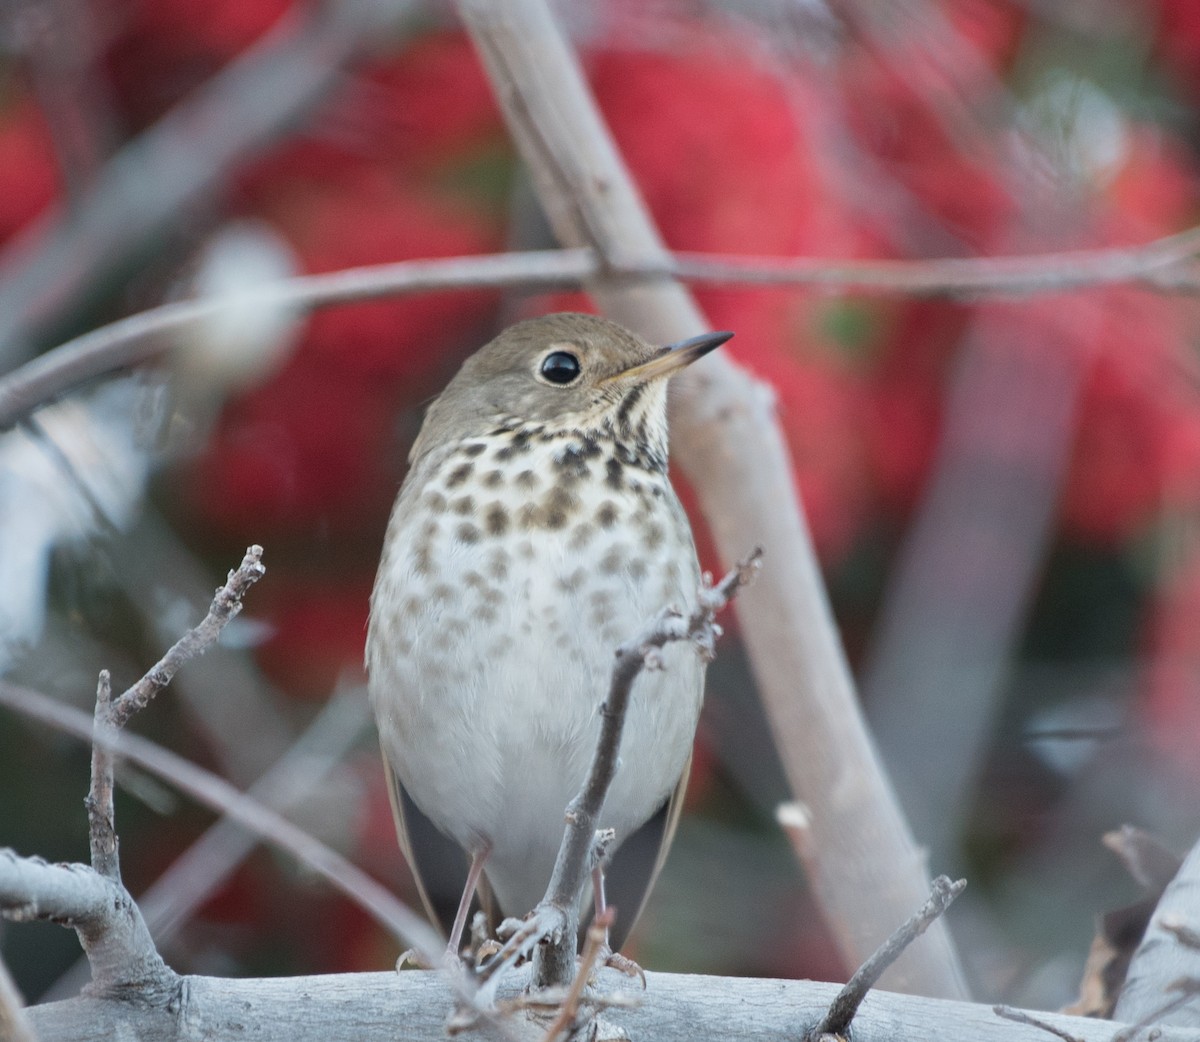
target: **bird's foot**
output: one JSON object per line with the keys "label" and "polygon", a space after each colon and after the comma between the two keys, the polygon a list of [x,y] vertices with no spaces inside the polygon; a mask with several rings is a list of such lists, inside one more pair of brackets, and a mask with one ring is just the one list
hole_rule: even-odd
{"label": "bird's foot", "polygon": [[597,961],[598,965],[614,969],[629,977],[639,979],[643,990],[646,990],[646,978],[645,973],[641,966],[633,960],[622,954],[613,950],[606,945],[600,952]]}

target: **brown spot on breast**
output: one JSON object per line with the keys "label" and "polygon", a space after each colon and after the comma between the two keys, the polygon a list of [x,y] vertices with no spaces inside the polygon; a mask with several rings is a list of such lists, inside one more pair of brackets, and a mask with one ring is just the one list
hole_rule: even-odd
{"label": "brown spot on breast", "polygon": [[574,550],[578,550],[587,545],[594,536],[596,531],[595,527],[591,524],[587,522],[579,522],[573,529],[568,543],[569,547]]}
{"label": "brown spot on breast", "polygon": [[612,613],[608,604],[597,603],[592,605],[589,615],[589,619],[591,626],[598,628],[603,627],[605,623],[610,620]]}
{"label": "brown spot on breast", "polygon": [[508,577],[509,557],[506,551],[498,549],[492,554],[488,564],[488,571],[491,576],[500,582]]}
{"label": "brown spot on breast", "polygon": [[587,479],[590,475],[590,469],[580,446],[568,446],[554,461],[557,479],[565,485],[572,485]]}
{"label": "brown spot on breast", "polygon": [[465,482],[470,476],[474,468],[474,464],[468,461],[461,464],[452,470],[447,477],[446,482],[448,488],[456,488]]}
{"label": "brown spot on breast", "polygon": [[413,567],[416,572],[421,575],[431,575],[433,568],[433,560],[431,548],[428,544],[423,544],[415,548],[413,555]]}
{"label": "brown spot on breast", "polygon": [[547,510],[558,510],[568,513],[576,512],[580,505],[580,500],[577,495],[561,485],[556,485],[549,493],[544,501]]}
{"label": "brown spot on breast", "polygon": [[636,580],[640,580],[644,578],[647,572],[647,565],[644,559],[640,558],[633,558],[628,564],[627,569],[630,576]]}
{"label": "brown spot on breast", "polygon": [[615,457],[610,457],[606,462],[605,466],[606,474],[605,481],[608,486],[617,490],[621,489],[623,484],[623,478],[624,466],[620,460]]}
{"label": "brown spot on breast", "polygon": [[456,528],[456,538],[463,543],[472,544],[478,541],[481,536],[481,530],[475,525],[466,521]]}
{"label": "brown spot on breast", "polygon": [[466,495],[455,499],[451,504],[451,509],[457,514],[461,516],[466,516],[474,512],[475,506],[475,502],[472,496]]}
{"label": "brown spot on breast", "polygon": [[526,469],[517,474],[515,480],[518,486],[527,490],[531,490],[537,486],[538,482],[537,476],[533,470]]}
{"label": "brown spot on breast", "polygon": [[453,586],[446,583],[439,583],[433,587],[430,593],[430,598],[438,601],[450,602],[456,599],[456,592]]}
{"label": "brown spot on breast", "polygon": [[447,506],[447,501],[445,496],[437,490],[431,490],[426,492],[422,498],[422,505],[431,512],[439,513],[445,510]]}
{"label": "brown spot on breast", "polygon": [[484,518],[486,531],[493,536],[502,536],[507,532],[509,525],[509,516],[507,511],[500,503],[493,503],[485,511]]}
{"label": "brown spot on breast", "polygon": [[646,548],[652,551],[656,550],[663,544],[665,537],[665,532],[660,524],[651,522],[642,527],[641,532]]}
{"label": "brown spot on breast", "polygon": [[603,572],[611,574],[621,570],[625,560],[625,555],[619,547],[611,547],[599,562],[599,567]]}
{"label": "brown spot on breast", "polygon": [[558,581],[558,585],[564,592],[572,592],[578,589],[582,584],[586,578],[586,571],[582,568],[577,568],[568,575],[561,577]]}
{"label": "brown spot on breast", "polygon": [[611,528],[617,521],[619,514],[618,506],[611,501],[604,501],[598,509],[596,515],[596,520],[600,527],[606,529]]}
{"label": "brown spot on breast", "polygon": [[497,469],[493,469],[483,476],[483,483],[485,487],[492,488],[498,487],[503,483],[504,477],[504,471]]}
{"label": "brown spot on breast", "polygon": [[470,458],[474,458],[485,452],[487,447],[486,443],[480,442],[475,442],[467,445],[463,448],[463,454]]}
{"label": "brown spot on breast", "polygon": [[548,528],[557,529],[566,527],[566,519],[577,510],[580,503],[580,498],[560,485],[555,485],[541,505],[541,523]]}

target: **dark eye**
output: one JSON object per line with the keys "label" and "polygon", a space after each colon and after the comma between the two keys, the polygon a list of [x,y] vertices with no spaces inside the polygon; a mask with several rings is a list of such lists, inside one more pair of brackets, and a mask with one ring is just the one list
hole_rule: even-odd
{"label": "dark eye", "polygon": [[580,374],[580,365],[576,355],[563,351],[555,351],[546,356],[542,361],[540,371],[544,378],[554,384],[565,385],[574,381]]}

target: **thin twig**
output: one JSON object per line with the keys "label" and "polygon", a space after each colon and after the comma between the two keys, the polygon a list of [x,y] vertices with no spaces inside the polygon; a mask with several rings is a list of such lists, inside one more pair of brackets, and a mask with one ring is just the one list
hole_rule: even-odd
{"label": "thin twig", "polygon": [[176,993],[179,979],[163,962],[131,896],[118,881],[112,880],[81,864],[50,864],[39,858],[20,857],[11,850],[0,848],[0,914],[16,921],[53,921],[76,929],[92,969],[92,993],[103,995],[135,995],[149,1003]]}
{"label": "thin twig", "polygon": [[1001,1018],[1048,1032],[1065,1042],[1083,1042],[1078,1037],[1039,1018],[1033,1016],[1023,1011],[1004,1005],[995,1005],[992,1010]]}
{"label": "thin twig", "polygon": [[892,965],[907,947],[941,916],[966,885],[966,880],[951,881],[947,876],[939,876],[934,880],[928,901],[899,928],[864,962],[838,994],[821,1021],[808,1037],[817,1041],[827,1036],[845,1038],[848,1034],[852,1020],[869,991],[888,967]]}
{"label": "thin twig", "polygon": [[218,638],[222,629],[242,610],[242,599],[248,588],[266,573],[261,560],[263,551],[261,546],[251,545],[238,568],[230,572],[226,583],[217,590],[206,617],[176,642],[156,665],[112,703],[108,718],[111,724],[119,729],[137,712],[146,706],[170,681],[183,664],[201,653]]}
{"label": "thin twig", "polygon": [[111,683],[109,670],[101,670],[99,674],[93,720],[93,732],[96,739],[92,747],[90,788],[85,803],[88,818],[91,865],[96,872],[114,882],[120,883],[119,853],[113,802],[113,760],[111,747],[104,739],[116,731],[111,718]]}
{"label": "thin twig", "polygon": [[617,767],[622,732],[633,684],[657,650],[674,641],[690,640],[705,659],[711,659],[717,633],[713,619],[742,586],[747,585],[760,567],[762,548],[757,548],[713,587],[701,586],[696,609],[686,618],[674,609],[664,610],[637,638],[621,646],[617,652],[609,692],[600,709],[601,729],[588,776],[578,796],[568,806],[563,839],[542,906],[555,909],[564,918],[559,930],[538,948],[534,967],[534,985],[542,987],[568,983],[572,976],[577,929],[577,904],[589,871],[589,858],[603,805]]}
{"label": "thin twig", "polygon": [[586,939],[576,976],[571,985],[555,1019],[548,1028],[542,1042],[556,1042],[563,1033],[571,1030],[578,1012],[582,996],[605,943],[605,939],[614,919],[613,909],[608,908],[594,919],[587,931]]}
{"label": "thin twig", "polygon": [[86,381],[117,369],[142,363],[179,343],[177,333],[220,314],[234,303],[241,308],[250,298],[266,307],[302,311],[330,305],[412,293],[473,288],[521,286],[535,290],[576,286],[596,265],[589,250],[554,251],[418,260],[347,269],[325,274],[298,276],[237,295],[236,302],[220,297],[172,302],[128,317],[78,336],[14,370],[0,381],[0,430],[8,427],[34,409]]}

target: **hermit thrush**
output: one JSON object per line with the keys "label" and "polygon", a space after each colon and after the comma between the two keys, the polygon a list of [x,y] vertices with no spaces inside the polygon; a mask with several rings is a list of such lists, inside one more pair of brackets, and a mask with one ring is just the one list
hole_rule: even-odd
{"label": "hermit thrush", "polygon": [[[427,412],[390,520],[372,598],[366,651],[370,691],[392,789],[401,846],[413,861],[405,810],[410,802],[470,855],[471,868],[449,944],[454,951],[481,871],[504,915],[523,915],[542,899],[563,833],[565,807],[580,789],[596,745],[601,704],[609,686],[615,651],[666,604],[689,610],[694,602],[700,575],[689,524],[667,477],[667,377],[725,342],[731,333],[712,333],[661,349],[605,319],[582,314],[556,314],[515,324],[469,358]],[[616,773],[600,820],[620,842],[683,789],[702,697],[703,665],[694,648],[676,643],[663,650],[662,669],[642,673],[633,689]]]}

